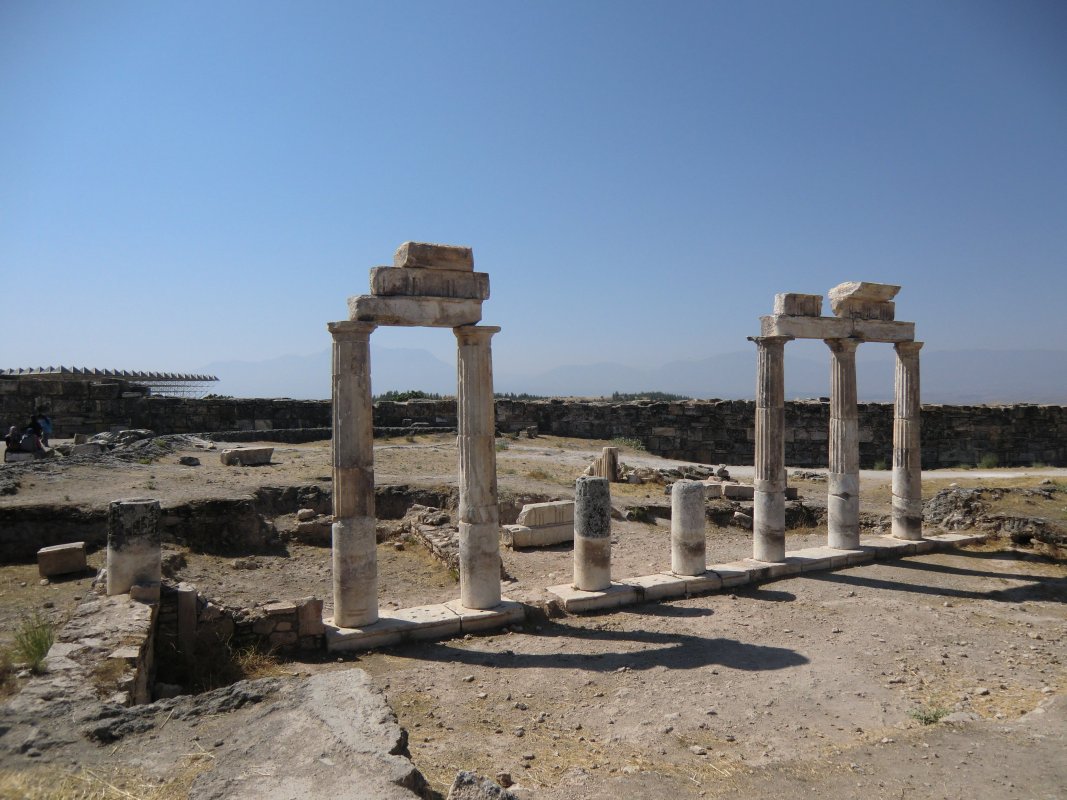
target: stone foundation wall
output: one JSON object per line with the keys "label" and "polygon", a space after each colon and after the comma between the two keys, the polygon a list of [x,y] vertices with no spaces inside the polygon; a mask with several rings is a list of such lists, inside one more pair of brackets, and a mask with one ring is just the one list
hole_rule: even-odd
{"label": "stone foundation wall", "polygon": [[[328,429],[331,424],[331,402],[221,398],[185,399],[146,396],[143,389],[121,382],[93,383],[35,380],[0,377],[0,425],[21,424],[37,406],[50,406],[58,437],[108,430],[116,426],[150,429],[160,434],[241,431],[277,434],[280,429]],[[501,432],[515,432],[534,425],[542,432],[579,438],[631,438],[640,440],[650,452],[667,457],[706,463],[752,464],[754,456],[754,404],[750,401],[631,402],[625,403],[548,400],[531,401],[497,400],[497,426]],[[1044,464],[1067,467],[1067,407],[1034,405],[984,406],[924,405],[922,462],[925,468],[973,465],[987,458],[1002,466]],[[791,466],[826,466],[829,403],[814,401],[786,403],[786,463]],[[381,401],[374,407],[376,427],[405,429],[413,422],[444,429],[456,425],[455,400],[419,400],[404,402]],[[861,465],[866,468],[890,462],[892,449],[892,404],[859,404]],[[307,435],[321,439],[326,431],[316,430]],[[304,434],[292,434],[292,441],[304,440]]]}

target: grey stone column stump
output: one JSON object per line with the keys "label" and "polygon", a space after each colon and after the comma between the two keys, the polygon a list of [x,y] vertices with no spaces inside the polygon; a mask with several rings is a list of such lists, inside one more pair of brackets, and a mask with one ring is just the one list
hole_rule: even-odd
{"label": "grey stone column stump", "polygon": [[750,338],[757,346],[757,372],[753,525],[753,558],[758,561],[781,562],[785,556],[785,497],[786,481],[785,458],[784,365],[784,347],[792,336],[763,336]]}
{"label": "grey stone column stump", "polygon": [[333,508],[334,512],[332,562],[335,625],[354,627],[373,623],[378,619],[373,446],[373,408],[371,390],[369,337],[377,325],[362,322],[342,321],[327,324],[333,339],[332,357],[333,453]]}
{"label": "grey stone column stump", "polygon": [[491,339],[500,327],[471,325],[454,328],[458,349],[458,380],[457,391],[459,474],[460,601],[463,607],[474,609],[490,609],[501,603],[499,542],[500,533],[495,450],[495,423],[492,369]]}
{"label": "grey stone column stump", "polygon": [[157,593],[161,578],[161,541],[158,525],[160,514],[160,505],[157,500],[147,499],[116,500],[109,505],[106,561],[107,571],[107,596],[129,593],[134,586],[155,587]]}
{"label": "grey stone column stump", "polygon": [[692,480],[678,480],[671,487],[672,506],[671,519],[671,570],[675,575],[693,576],[702,575],[706,570],[705,503],[705,486],[703,482]]}
{"label": "grey stone column stump", "polygon": [[608,478],[587,476],[577,478],[575,490],[574,572],[574,588],[584,591],[604,591],[611,587],[611,523],[610,484]]}
{"label": "grey stone column stump", "polygon": [[854,338],[826,339],[831,352],[831,385],[828,486],[828,546],[838,549],[856,549],[859,545],[859,442],[855,354],[860,341]]}
{"label": "grey stone column stump", "polygon": [[912,341],[896,344],[895,394],[893,440],[892,503],[891,533],[894,537],[906,540],[922,540],[920,383],[919,352],[924,343]]}

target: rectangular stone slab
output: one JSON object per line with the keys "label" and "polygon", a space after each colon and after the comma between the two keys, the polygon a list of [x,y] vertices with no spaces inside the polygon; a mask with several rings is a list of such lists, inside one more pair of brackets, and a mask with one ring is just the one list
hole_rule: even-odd
{"label": "rectangular stone slab", "polygon": [[58,575],[82,572],[87,569],[85,542],[75,542],[66,544],[45,547],[38,550],[37,555],[39,574],[42,578]]}
{"label": "rectangular stone slab", "polygon": [[232,466],[253,466],[270,464],[274,447],[257,447],[255,448],[235,448],[222,450],[220,454],[220,460],[223,465]]}
{"label": "rectangular stone slab", "polygon": [[857,281],[842,282],[828,291],[828,295],[832,304],[849,299],[864,300],[882,302],[892,300],[902,287],[895,285]]}
{"label": "rectangular stone slab", "polygon": [[761,336],[790,336],[797,339],[828,339],[857,337],[867,342],[880,342],[893,343],[915,340],[915,326],[913,322],[870,320],[863,320],[835,317],[803,317],[771,315],[761,317]]}
{"label": "rectangular stone slab", "polygon": [[490,294],[489,273],[454,270],[431,270],[415,268],[375,267],[370,270],[370,289],[372,295],[383,296],[443,297],[465,299],[486,300]]}
{"label": "rectangular stone slab", "polygon": [[361,295],[348,298],[350,321],[371,322],[385,326],[454,327],[477,324],[482,318],[481,300],[465,299],[410,297],[387,297],[367,295]]}
{"label": "rectangular stone slab", "polygon": [[574,522],[574,501],[550,501],[524,505],[516,520],[516,524],[532,527],[570,523]]}
{"label": "rectangular stone slab", "polygon": [[394,256],[394,267],[400,267],[472,271],[474,265],[472,248],[462,246],[415,242],[404,242],[397,250]]}

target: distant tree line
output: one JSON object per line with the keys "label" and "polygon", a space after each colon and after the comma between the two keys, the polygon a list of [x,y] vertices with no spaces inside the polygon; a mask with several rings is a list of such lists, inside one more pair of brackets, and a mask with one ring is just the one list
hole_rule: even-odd
{"label": "distant tree line", "polygon": [[422,390],[408,390],[404,391],[390,390],[373,397],[373,401],[387,401],[402,402],[421,399],[430,400],[440,400],[445,398],[441,394],[421,391]]}

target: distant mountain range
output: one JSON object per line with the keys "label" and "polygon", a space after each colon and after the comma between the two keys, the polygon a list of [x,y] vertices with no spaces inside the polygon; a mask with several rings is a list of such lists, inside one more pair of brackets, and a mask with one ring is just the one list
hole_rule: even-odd
{"label": "distant mountain range", "polygon": [[[612,392],[665,391],[699,398],[750,399],[755,395],[755,350],[715,355],[699,359],[677,360],[646,368],[608,362],[561,366],[535,373],[517,370],[507,363],[494,363],[495,391],[555,396],[610,396]],[[922,400],[927,403],[967,404],[1009,402],[1067,404],[1067,351],[1042,350],[984,351],[922,351]],[[220,377],[217,393],[246,397],[289,397],[301,399],[327,399],[330,395],[330,352],[326,350],[306,356],[284,356],[258,362],[239,361],[213,362],[198,369]],[[444,394],[455,394],[455,366],[422,349],[377,348],[372,345],[372,391],[419,389]],[[828,396],[829,390],[829,355],[824,361],[802,356],[792,357],[786,352],[786,394],[788,398]],[[894,368],[892,352],[887,349],[885,355],[858,361],[858,386],[861,401],[892,401]]]}

